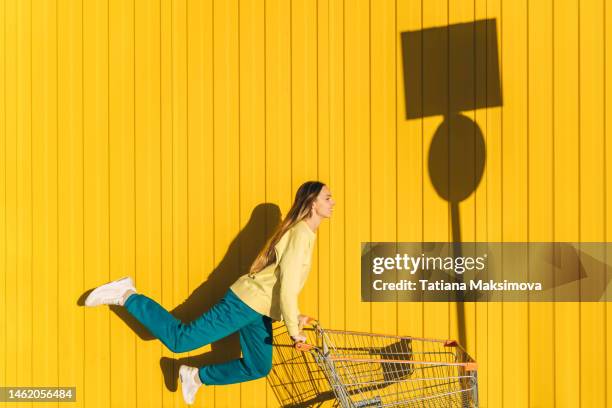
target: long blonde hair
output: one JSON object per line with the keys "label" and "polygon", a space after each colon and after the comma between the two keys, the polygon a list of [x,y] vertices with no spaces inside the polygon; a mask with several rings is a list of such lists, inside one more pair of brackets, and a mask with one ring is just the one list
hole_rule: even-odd
{"label": "long blonde hair", "polygon": [[312,204],[316,199],[325,184],[318,181],[309,181],[302,184],[297,190],[293,204],[286,216],[276,229],[256,258],[249,270],[249,275],[252,276],[266,267],[276,261],[276,257],[275,246],[285,233],[287,231],[300,221],[310,216],[312,212]]}

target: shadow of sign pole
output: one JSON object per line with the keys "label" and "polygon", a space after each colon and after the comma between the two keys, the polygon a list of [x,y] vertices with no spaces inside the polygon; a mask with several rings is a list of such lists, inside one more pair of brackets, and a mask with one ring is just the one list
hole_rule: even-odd
{"label": "shadow of sign pole", "polygon": [[[471,195],[475,190],[483,174],[485,159],[485,148],[484,139],[477,125],[468,118],[461,115],[453,115],[450,120],[445,119],[436,131],[429,152],[429,174],[433,185],[439,195],[448,202],[450,207],[453,250],[453,257],[461,257],[461,236],[459,203]],[[466,345],[465,324],[464,295],[463,291],[456,291],[456,306],[460,345]],[[453,277],[456,282],[463,282],[463,275],[455,273]],[[443,162],[448,162],[448,166],[439,166]]]}

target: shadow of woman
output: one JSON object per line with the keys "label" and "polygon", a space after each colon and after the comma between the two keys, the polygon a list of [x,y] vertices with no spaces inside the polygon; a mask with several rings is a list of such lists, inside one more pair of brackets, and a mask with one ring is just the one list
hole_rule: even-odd
{"label": "shadow of woman", "polygon": [[[193,291],[185,301],[173,309],[170,313],[178,319],[186,323],[194,320],[213,306],[224,294],[234,281],[247,272],[258,253],[264,245],[268,237],[281,220],[280,208],[276,204],[268,203],[261,203],[254,208],[248,222],[232,241],[223,258],[202,284]],[[177,389],[178,368],[182,364],[198,367],[230,360],[240,357],[240,347],[237,333],[234,334],[211,345],[211,352],[196,356],[192,356],[175,359],[166,357],[160,358],[160,366],[164,376],[166,386],[171,392]],[[123,307],[111,306],[111,310],[122,320],[143,340],[155,340],[148,330],[127,312]],[[78,304],[84,304],[84,300],[91,291],[90,289],[80,297]]]}

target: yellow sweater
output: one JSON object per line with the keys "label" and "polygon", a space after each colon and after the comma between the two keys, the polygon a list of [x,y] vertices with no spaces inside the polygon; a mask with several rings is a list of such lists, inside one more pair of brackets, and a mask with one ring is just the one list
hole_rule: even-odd
{"label": "yellow sweater", "polygon": [[247,274],[243,275],[231,286],[231,290],[245,303],[254,310],[275,320],[283,320],[291,337],[299,335],[298,322],[298,296],[305,282],[310,270],[312,253],[316,235],[304,221],[300,221],[286,232],[275,246],[277,260],[251,277]]}

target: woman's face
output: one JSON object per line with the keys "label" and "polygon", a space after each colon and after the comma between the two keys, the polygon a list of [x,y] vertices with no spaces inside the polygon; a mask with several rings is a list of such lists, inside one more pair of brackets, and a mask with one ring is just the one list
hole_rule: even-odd
{"label": "woman's face", "polygon": [[325,184],[313,204],[313,212],[318,215],[322,218],[328,218],[332,216],[333,210],[334,205],[335,207],[335,202],[332,197],[331,192]]}

